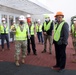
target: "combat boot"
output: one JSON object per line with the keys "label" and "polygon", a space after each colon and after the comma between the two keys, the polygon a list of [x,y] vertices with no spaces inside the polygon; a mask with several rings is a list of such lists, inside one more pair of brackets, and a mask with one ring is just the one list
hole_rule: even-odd
{"label": "combat boot", "polygon": [[4,49],[1,50],[4,51]]}
{"label": "combat boot", "polygon": [[76,59],[71,61],[73,62],[71,63],[76,63]]}
{"label": "combat boot", "polygon": [[24,58],[22,58],[22,64],[26,63],[25,62]]}
{"label": "combat boot", "polygon": [[46,52],[45,48],[41,53],[46,53]]}
{"label": "combat boot", "polygon": [[17,65],[15,66],[20,66],[19,61],[17,59],[15,63]]}

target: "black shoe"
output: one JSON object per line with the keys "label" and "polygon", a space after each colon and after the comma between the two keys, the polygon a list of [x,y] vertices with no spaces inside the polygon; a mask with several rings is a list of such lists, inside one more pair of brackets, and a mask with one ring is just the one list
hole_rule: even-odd
{"label": "black shoe", "polygon": [[35,53],[32,54],[37,55],[36,51]]}
{"label": "black shoe", "polygon": [[27,55],[30,55],[30,53],[27,53]]}
{"label": "black shoe", "polygon": [[52,69],[59,72],[60,71],[60,67],[56,67],[54,68]]}
{"label": "black shoe", "polygon": [[40,53],[46,53],[46,50],[44,50]]}
{"label": "black shoe", "polygon": [[52,67],[52,69],[58,72],[62,72],[66,70],[63,68],[61,68],[56,65]]}
{"label": "black shoe", "polygon": [[49,54],[52,54],[50,51]]}
{"label": "black shoe", "polygon": [[51,68],[53,69],[58,67],[59,66],[55,65]]}
{"label": "black shoe", "polygon": [[10,50],[10,48],[7,48],[7,50]]}
{"label": "black shoe", "polygon": [[1,50],[4,51],[4,48]]}
{"label": "black shoe", "polygon": [[53,67],[55,68],[59,66],[55,65]]}
{"label": "black shoe", "polygon": [[58,72],[62,72],[66,70],[63,68],[61,68],[57,67],[59,68],[55,68],[53,69],[57,71]]}

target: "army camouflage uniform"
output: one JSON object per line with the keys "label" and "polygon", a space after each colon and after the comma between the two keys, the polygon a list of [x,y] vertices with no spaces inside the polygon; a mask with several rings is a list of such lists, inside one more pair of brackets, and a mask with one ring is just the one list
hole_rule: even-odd
{"label": "army camouflage uniform", "polygon": [[[16,66],[19,66],[19,62],[20,56],[21,55],[22,60],[23,58],[23,62],[24,64],[24,59],[26,56],[27,44],[27,40],[15,40],[15,61],[17,61],[16,64]],[[21,26],[19,25],[21,31],[23,31],[24,27],[24,25]],[[11,30],[14,30],[15,33],[17,26],[15,26],[14,29]],[[28,33],[28,29],[25,25],[25,27]],[[23,55],[20,54],[21,52],[22,54]],[[25,34],[27,34],[26,32]],[[26,37],[27,37],[27,36],[26,35]]]}
{"label": "army camouflage uniform", "polygon": [[15,41],[15,60],[19,60],[20,54],[22,50],[22,58],[25,58],[26,56],[27,45],[27,41],[23,41],[25,40],[21,41],[23,40],[19,41]]}
{"label": "army camouflage uniform", "polygon": [[[15,43],[15,60],[19,60],[20,55],[19,57],[21,50],[22,52],[22,58],[25,58],[26,54],[27,46],[27,40],[16,40]],[[21,26],[20,27],[21,31],[23,31],[24,25],[23,25]]]}

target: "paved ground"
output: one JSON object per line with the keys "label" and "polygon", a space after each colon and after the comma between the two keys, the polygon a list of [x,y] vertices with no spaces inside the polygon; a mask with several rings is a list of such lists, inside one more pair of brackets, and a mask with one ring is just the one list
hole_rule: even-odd
{"label": "paved ground", "polygon": [[[52,67],[55,63],[55,58],[54,45],[52,51],[52,55],[51,55],[48,53],[49,51],[47,47],[47,52],[42,54],[41,52],[43,49],[43,45],[39,44],[38,43],[36,38],[36,46],[37,52],[37,56],[33,55],[32,50],[31,53],[28,57],[27,55],[25,59],[25,64],[37,66],[46,67],[51,68],[51,65]],[[75,70],[76,70],[76,63],[72,63],[72,61],[75,57],[72,56],[72,55],[74,52],[73,48],[72,50],[73,46],[72,48],[72,41],[70,36],[68,42],[69,40],[69,43],[67,47],[66,54],[67,52],[67,58],[66,65],[66,69]],[[14,49],[15,51],[14,47],[14,43],[10,43],[11,49],[12,50],[8,50],[5,48],[6,49],[3,53],[0,49],[0,62],[3,62],[1,61],[5,62],[5,61],[9,62],[13,62],[14,64]],[[6,48],[6,45],[5,46]]]}
{"label": "paved ground", "polygon": [[34,65],[21,64],[21,66],[20,67],[16,67],[14,63],[12,62],[0,62],[0,75],[76,75],[76,70],[66,70],[68,69],[58,72],[57,71],[50,69],[52,68],[47,67],[33,66]]}

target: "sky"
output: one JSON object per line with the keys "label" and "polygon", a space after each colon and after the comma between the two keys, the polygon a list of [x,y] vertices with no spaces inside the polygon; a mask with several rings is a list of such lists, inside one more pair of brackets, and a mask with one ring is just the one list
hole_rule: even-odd
{"label": "sky", "polygon": [[49,9],[53,11],[54,12],[55,12],[60,10],[64,12],[66,9],[66,12],[69,12],[68,9],[71,10],[72,9],[74,11],[76,7],[75,8],[76,3],[76,0],[37,0],[40,2],[48,7],[49,7]]}
{"label": "sky", "polygon": [[53,14],[51,14],[51,18],[54,19],[54,15],[55,15],[57,11],[62,11],[64,15],[66,21],[67,20],[70,24],[70,18],[75,15],[76,15],[76,0],[32,0],[34,1],[38,1],[42,3],[42,4],[46,6],[53,12],[55,13]]}

